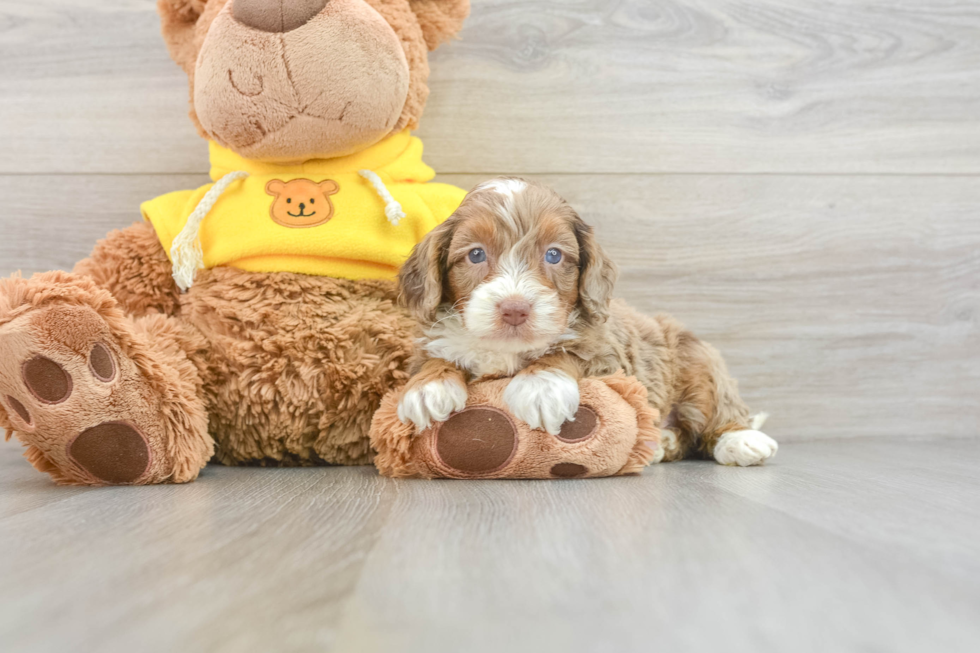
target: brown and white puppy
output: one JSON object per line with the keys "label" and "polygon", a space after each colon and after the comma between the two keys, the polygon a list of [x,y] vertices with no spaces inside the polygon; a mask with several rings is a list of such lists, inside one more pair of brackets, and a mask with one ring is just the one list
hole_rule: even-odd
{"label": "brown and white puppy", "polygon": [[662,460],[672,460],[699,454],[725,464],[756,465],[776,454],[777,442],[755,428],[719,353],[668,316],[645,317],[620,300],[610,300],[618,271],[593,238],[593,231],[554,190],[512,177],[486,182],[469,193],[456,212],[417,246],[400,272],[401,297],[419,321],[422,333],[409,382],[398,409],[399,419],[423,429],[466,406],[466,382],[479,377],[513,376],[503,398],[515,417],[555,435],[566,420],[573,419],[579,404],[578,380],[582,377],[609,375],[621,369],[639,379],[648,389],[650,403],[664,415]]}

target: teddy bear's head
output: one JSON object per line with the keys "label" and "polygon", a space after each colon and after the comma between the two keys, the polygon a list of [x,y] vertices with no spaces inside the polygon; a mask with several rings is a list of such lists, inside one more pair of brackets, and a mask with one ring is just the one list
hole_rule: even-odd
{"label": "teddy bear's head", "polygon": [[162,30],[172,57],[190,77],[191,115],[203,135],[249,159],[277,162],[346,155],[364,149],[392,133],[417,126],[428,92],[428,52],[458,32],[469,9],[469,0],[158,0]]}

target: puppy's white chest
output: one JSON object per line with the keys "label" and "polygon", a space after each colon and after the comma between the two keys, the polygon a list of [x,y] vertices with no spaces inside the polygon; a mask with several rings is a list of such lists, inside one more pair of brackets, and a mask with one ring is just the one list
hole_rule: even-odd
{"label": "puppy's white chest", "polygon": [[512,376],[525,367],[527,362],[526,356],[522,353],[504,352],[480,346],[482,343],[458,340],[451,338],[439,338],[426,343],[426,349],[431,356],[452,362],[462,369],[475,376],[492,375]]}

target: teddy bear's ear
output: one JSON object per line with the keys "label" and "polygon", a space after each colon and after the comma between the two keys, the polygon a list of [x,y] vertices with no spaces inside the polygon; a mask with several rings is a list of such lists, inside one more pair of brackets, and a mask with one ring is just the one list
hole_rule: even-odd
{"label": "teddy bear's ear", "polygon": [[273,179],[268,182],[265,189],[268,194],[277,197],[284,191],[286,187],[286,183],[282,181],[277,179]]}
{"label": "teddy bear's ear", "polygon": [[470,0],[410,0],[411,7],[417,17],[429,50],[434,50],[443,42],[451,38],[461,29],[463,22],[470,12]]}
{"label": "teddy bear's ear", "polygon": [[[189,74],[193,72],[200,44],[194,31],[198,22],[208,5],[216,5],[211,9],[219,9],[227,0],[157,0],[157,7],[161,20],[161,29],[171,58]],[[212,10],[211,15],[218,13]]]}
{"label": "teddy bear's ear", "polygon": [[329,179],[320,183],[319,186],[322,193],[327,196],[337,193],[339,190],[339,185],[334,181]]}

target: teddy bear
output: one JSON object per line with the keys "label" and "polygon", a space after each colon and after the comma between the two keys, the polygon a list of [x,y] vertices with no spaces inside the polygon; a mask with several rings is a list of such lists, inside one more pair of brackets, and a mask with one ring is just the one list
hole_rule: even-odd
{"label": "teddy bear", "polygon": [[0,425],[26,445],[25,458],[59,483],[88,485],[192,482],[209,460],[235,465],[285,466],[371,463],[368,429],[383,396],[405,382],[415,323],[397,303],[395,274],[416,243],[455,209],[465,192],[433,181],[434,171],[422,162],[422,143],[412,135],[427,101],[428,52],[458,32],[469,9],[468,0],[158,0],[163,35],[173,60],[189,75],[191,119],[209,143],[212,183],[197,189],[172,192],[142,204],[142,221],[109,234],[72,272],[55,271],[0,281]]}

